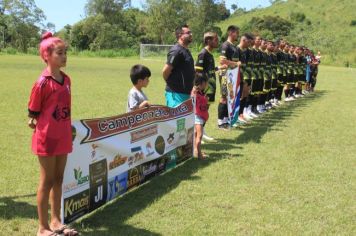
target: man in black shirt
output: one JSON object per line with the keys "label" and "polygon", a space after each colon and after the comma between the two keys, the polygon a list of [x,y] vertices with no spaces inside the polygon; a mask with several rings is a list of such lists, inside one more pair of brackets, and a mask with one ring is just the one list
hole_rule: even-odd
{"label": "man in black shirt", "polygon": [[[234,68],[240,65],[240,63],[234,56],[236,49],[235,43],[238,37],[239,33],[239,27],[232,25],[230,25],[227,30],[228,37],[227,41],[222,44],[221,48],[220,61],[220,65],[227,67]],[[218,107],[218,124],[219,128],[223,129],[227,129],[229,126],[227,100],[227,86],[226,73],[226,69],[222,69],[219,73],[219,79],[221,90],[221,96],[220,101]]]}
{"label": "man in black shirt", "polygon": [[188,45],[192,42],[192,34],[187,24],[177,28],[175,32],[177,40],[177,44],[173,46],[170,50],[167,55],[167,61],[163,69],[162,73],[164,78],[166,82],[166,90],[165,94],[166,100],[166,105],[170,107],[174,107],[178,105],[186,100],[190,98],[190,94],[193,87],[193,83],[195,74],[194,63],[193,57],[188,49]]}

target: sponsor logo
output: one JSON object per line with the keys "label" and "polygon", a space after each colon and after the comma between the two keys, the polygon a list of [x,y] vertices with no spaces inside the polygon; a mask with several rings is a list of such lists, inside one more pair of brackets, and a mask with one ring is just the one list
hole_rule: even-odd
{"label": "sponsor logo", "polygon": [[117,154],[114,158],[114,160],[113,161],[109,163],[109,170],[111,170],[124,164],[129,159],[125,156],[121,156],[120,154]]}
{"label": "sponsor logo", "polygon": [[168,144],[172,144],[175,138],[174,137],[174,133],[170,133],[168,139],[167,137],[167,142]]}
{"label": "sponsor logo", "polygon": [[70,197],[64,199],[64,223],[68,223],[72,221],[89,212],[89,189],[84,191]]}
{"label": "sponsor logo", "polygon": [[82,171],[80,167],[76,168],[74,168],[73,171],[74,177],[76,181],[74,182],[72,182],[63,186],[63,191],[66,192],[70,191],[84,185],[85,184],[89,181],[89,175],[85,175],[85,176],[82,175]]}
{"label": "sponsor logo", "polygon": [[165,141],[163,137],[162,136],[158,136],[155,142],[155,149],[158,154],[162,155],[164,153],[165,149]]}
{"label": "sponsor logo", "polygon": [[105,203],[107,198],[107,163],[106,159],[103,159],[103,160],[90,164],[89,168],[90,184],[90,211],[91,211],[99,207]]}
{"label": "sponsor logo", "polygon": [[194,128],[192,127],[193,128],[189,128],[187,131],[187,143],[191,145],[193,145],[194,135]]}
{"label": "sponsor logo", "polygon": [[177,156],[176,150],[173,150],[169,152],[166,155],[167,159],[166,164],[166,168],[167,170],[175,167],[176,166],[176,162]]}
{"label": "sponsor logo", "polygon": [[183,119],[178,119],[177,122],[177,132],[180,132],[185,130],[185,118],[181,118]]}
{"label": "sponsor logo", "polygon": [[92,149],[91,156],[92,159],[94,159],[96,154],[96,150],[99,146],[94,143],[94,144],[91,145]]}
{"label": "sponsor logo", "polygon": [[137,131],[134,131],[130,133],[131,137],[131,143],[134,143],[141,140],[149,137],[152,136],[156,135],[158,132],[158,126],[156,125],[152,125],[148,127],[146,127]]}
{"label": "sponsor logo", "polygon": [[145,178],[150,175],[155,173],[157,169],[157,161],[153,161],[148,163],[144,165],[143,165],[142,169],[144,170],[142,171],[144,176],[145,176]]}
{"label": "sponsor logo", "polygon": [[127,186],[128,173],[126,171],[125,173],[115,176],[114,179],[110,180],[108,185],[109,191],[108,197],[108,201],[126,192]]}
{"label": "sponsor logo", "polygon": [[134,155],[129,157],[128,159],[128,163],[129,167],[130,167],[137,162],[144,159],[144,156],[145,158],[143,151],[142,153],[142,149],[139,145],[138,147],[131,148],[131,153],[135,154]]}
{"label": "sponsor logo", "polygon": [[88,175],[86,176],[82,176],[82,169],[81,171],[80,166],[78,169],[74,168],[74,176],[77,181],[78,186],[79,185],[84,184],[84,183],[89,181],[89,177]]}
{"label": "sponsor logo", "polygon": [[167,158],[168,157],[164,156],[163,157],[158,159],[157,162],[158,162],[157,167],[157,173],[161,173],[165,171],[166,168]]}
{"label": "sponsor logo", "polygon": [[138,166],[129,170],[128,175],[128,177],[127,188],[130,189],[139,185],[141,182],[143,178],[142,171],[142,166]]}
{"label": "sponsor logo", "polygon": [[146,157],[148,157],[154,154],[155,153],[150,142],[147,142],[145,149],[146,147]]}

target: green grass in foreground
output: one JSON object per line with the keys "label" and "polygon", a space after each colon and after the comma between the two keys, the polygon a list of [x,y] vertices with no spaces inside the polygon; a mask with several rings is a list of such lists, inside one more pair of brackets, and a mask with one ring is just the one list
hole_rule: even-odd
{"label": "green grass in foreground", "polygon": [[[75,225],[83,235],[269,235],[336,235],[356,235],[356,211],[354,202],[356,190],[355,154],[356,126],[355,70],[321,66],[320,71],[317,92],[309,97],[284,106],[264,116],[243,129],[224,132],[216,128],[216,103],[211,107],[211,119],[207,125],[207,132],[218,139],[217,143],[204,145],[204,149],[211,155],[208,161],[191,160],[162,176],[155,178],[150,182],[95,212]],[[26,125],[26,110],[30,89],[43,67],[39,58],[32,56],[0,56],[0,77],[2,85],[0,96],[0,150],[0,235],[34,235],[37,229],[36,199],[35,194],[38,178],[38,166],[36,158],[30,153],[30,140],[31,132]],[[70,57],[66,71],[72,77],[73,119],[100,117],[124,112],[127,93],[130,87],[128,72],[131,65],[140,61],[133,59],[114,59]],[[164,84],[160,74],[163,62],[142,61],[152,69],[153,74],[147,94],[153,103],[163,103]]]}

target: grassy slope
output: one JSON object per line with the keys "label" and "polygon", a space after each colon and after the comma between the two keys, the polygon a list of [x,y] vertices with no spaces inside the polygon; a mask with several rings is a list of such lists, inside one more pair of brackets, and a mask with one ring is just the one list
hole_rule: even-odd
{"label": "grassy slope", "polygon": [[[355,70],[323,66],[320,70],[318,92],[306,99],[300,100],[268,114],[244,129],[225,132],[216,129],[216,103],[211,110],[211,118],[206,131],[218,139],[218,143],[205,145],[204,149],[212,156],[206,161],[191,160],[174,170],[154,179],[149,183],[117,200],[75,225],[86,235],[207,235],[268,234],[288,235],[303,234],[335,234],[352,235],[356,234],[354,198],[356,191],[355,178],[356,128],[353,124],[356,114],[354,93],[356,86],[354,82]],[[0,105],[0,150],[0,235],[34,235],[37,223],[35,191],[38,179],[38,163],[30,152],[29,145],[31,132],[26,126],[26,105],[31,85],[40,72],[42,65],[38,57],[28,56],[0,56],[0,78],[2,83]],[[73,119],[96,117],[116,114],[125,110],[127,92],[130,87],[128,77],[129,66],[139,61],[132,59],[104,59],[71,57],[66,71],[72,76],[73,92]],[[154,103],[163,103],[163,85],[160,73],[163,62],[143,62],[152,69],[153,75],[147,94]]]}
{"label": "grassy slope", "polygon": [[233,16],[219,24],[223,31],[231,24],[243,25],[253,17],[261,17],[264,15],[274,15],[289,19],[290,13],[295,12],[305,13],[307,19],[311,20],[312,24],[309,28],[306,24],[303,25],[304,31],[300,32],[301,25],[298,25],[291,33],[290,41],[294,43],[303,43],[317,51],[320,50],[324,57],[322,62],[333,65],[340,65],[344,66],[347,60],[356,68],[356,26],[350,26],[351,20],[356,20],[356,16],[355,12],[356,6],[356,1],[352,0],[289,0],[286,2],[278,3],[266,8],[260,9],[241,16]]}

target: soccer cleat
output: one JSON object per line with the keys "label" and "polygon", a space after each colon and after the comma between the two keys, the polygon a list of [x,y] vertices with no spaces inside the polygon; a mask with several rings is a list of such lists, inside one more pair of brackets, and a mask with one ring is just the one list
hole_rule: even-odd
{"label": "soccer cleat", "polygon": [[243,118],[248,121],[248,120],[252,120],[254,118],[247,113],[249,112],[245,112],[244,114],[243,112]]}
{"label": "soccer cleat", "polygon": [[225,131],[229,130],[229,124],[225,124],[227,123],[219,125],[218,124],[218,128],[222,130],[227,130]]}
{"label": "soccer cleat", "polygon": [[209,142],[210,141],[214,141],[215,139],[211,137],[209,137],[204,131],[202,139]]}
{"label": "soccer cleat", "polygon": [[244,119],[243,115],[241,115],[238,117],[238,121],[243,124],[246,124],[248,122]]}
{"label": "soccer cleat", "polygon": [[252,111],[248,114],[252,117],[255,118],[259,117],[258,116],[258,115]]}

